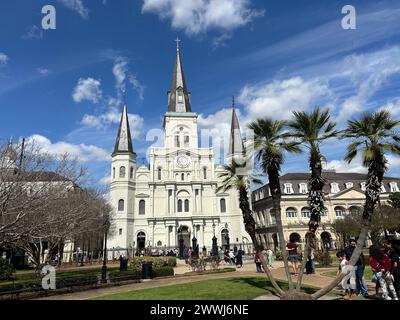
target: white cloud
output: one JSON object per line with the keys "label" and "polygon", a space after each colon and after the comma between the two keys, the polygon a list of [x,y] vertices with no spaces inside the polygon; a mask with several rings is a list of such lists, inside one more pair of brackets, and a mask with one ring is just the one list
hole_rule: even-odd
{"label": "white cloud", "polygon": [[347,173],[349,172],[354,173],[367,173],[367,168],[363,167],[362,160],[361,156],[357,156],[350,164],[347,161],[343,160],[335,160],[329,161],[326,166],[330,169],[334,169],[338,172],[342,172]]}
{"label": "white cloud", "polygon": [[381,110],[385,110],[390,111],[393,117],[397,117],[400,116],[400,97],[399,99],[388,102],[386,105],[379,109]]}
{"label": "white cloud", "polygon": [[102,98],[101,82],[102,81],[91,78],[86,78],[88,79],[79,78],[78,83],[73,92],[73,97],[74,101],[78,103],[83,101],[86,100],[90,101],[94,103],[98,103]]}
{"label": "white cloud", "polygon": [[22,39],[27,40],[41,40],[43,37],[43,30],[38,27],[35,25],[34,25],[30,27],[29,28],[21,37]]}
{"label": "white cloud", "polygon": [[[119,124],[121,116],[121,113],[119,112],[117,107],[112,107],[108,112],[96,116],[92,115],[85,114],[81,122],[84,126],[91,127],[98,129],[103,129],[112,124]],[[139,137],[144,125],[144,119],[140,116],[136,114],[130,114],[128,115],[132,138],[134,139]]]}
{"label": "white cloud", "polygon": [[144,100],[144,86],[140,82],[135,75],[129,73],[129,60],[124,57],[117,57],[114,62],[113,68],[113,72],[116,82],[116,87],[119,93],[126,90],[126,80],[131,84],[133,88],[137,93],[140,100]]}
{"label": "white cloud", "polygon": [[110,185],[112,180],[110,175],[108,173],[107,175],[100,179],[100,183],[105,186],[109,186]]}
{"label": "white cloud", "polygon": [[37,72],[42,75],[45,76],[49,75],[50,73],[51,75],[51,70],[50,70],[46,68],[37,68]]}
{"label": "white cloud", "polygon": [[355,114],[365,111],[364,108],[367,103],[374,94],[378,92],[386,81],[392,76],[400,73],[400,47],[396,46],[391,48],[382,50],[367,54],[355,55],[348,56],[345,60],[343,66],[343,70],[346,70],[347,75],[351,80],[356,89],[356,94],[349,97],[345,100],[337,118],[338,122],[345,121]]}
{"label": "white cloud", "polygon": [[187,35],[196,35],[201,34],[213,29],[225,32],[233,30],[246,25],[256,18],[264,15],[264,10],[252,9],[250,0],[144,0],[142,8],[142,13],[152,13],[156,14],[163,20],[170,20],[173,29],[184,30]]}
{"label": "white cloud", "polygon": [[293,110],[307,110],[316,106],[320,99],[330,95],[330,90],[326,84],[318,80],[305,80],[300,77],[295,77],[286,80],[263,84],[247,85],[242,89],[238,100],[245,106],[249,119],[254,119],[265,116],[272,116],[281,119],[287,119],[291,117]]}
{"label": "white cloud", "polygon": [[41,135],[35,135],[31,136],[27,138],[27,144],[33,144],[38,147],[43,151],[55,156],[62,155],[66,153],[73,157],[77,157],[81,161],[87,162],[88,161],[109,161],[109,153],[103,149],[93,145],[79,144],[73,144],[66,142],[61,141],[53,143],[47,138]]}
{"label": "white cloud", "polygon": [[[231,123],[232,113],[232,109],[221,109],[215,113],[207,116],[200,114],[198,118],[198,124],[200,129],[200,139],[202,147],[209,147],[209,137],[213,138],[212,139],[212,145],[216,159],[217,164],[229,150],[229,142]],[[238,116],[240,119],[240,110],[236,110]],[[242,126],[242,134],[244,129]]]}
{"label": "white cloud", "polygon": [[9,59],[7,55],[4,53],[0,52],[0,65],[5,65],[7,64]]}
{"label": "white cloud", "polygon": [[69,9],[70,9],[78,13],[83,19],[87,19],[89,16],[89,9],[84,5],[82,0],[57,0],[60,2]]}

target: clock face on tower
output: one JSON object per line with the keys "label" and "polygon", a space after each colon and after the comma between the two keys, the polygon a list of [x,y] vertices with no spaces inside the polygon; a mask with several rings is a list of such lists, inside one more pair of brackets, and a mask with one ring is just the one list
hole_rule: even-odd
{"label": "clock face on tower", "polygon": [[190,158],[184,155],[179,155],[178,157],[177,155],[176,162],[178,167],[183,168],[187,168],[190,164]]}

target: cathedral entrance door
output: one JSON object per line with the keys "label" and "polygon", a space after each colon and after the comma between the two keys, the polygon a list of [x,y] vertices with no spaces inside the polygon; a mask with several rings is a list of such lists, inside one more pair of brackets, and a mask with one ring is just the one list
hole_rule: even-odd
{"label": "cathedral entrance door", "polygon": [[139,251],[140,252],[145,249],[146,237],[144,233],[145,232],[139,232],[137,236],[137,247]]}
{"label": "cathedral entrance door", "polygon": [[178,242],[180,249],[182,249],[189,248],[191,244],[190,243],[190,235],[189,228],[186,226],[181,226],[178,230]]}

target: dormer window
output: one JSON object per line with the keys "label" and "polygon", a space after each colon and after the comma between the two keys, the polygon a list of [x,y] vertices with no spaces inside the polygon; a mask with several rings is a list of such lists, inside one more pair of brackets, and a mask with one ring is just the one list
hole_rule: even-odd
{"label": "dormer window", "polygon": [[307,194],[308,192],[308,188],[306,183],[300,183],[299,186],[299,192],[302,194]]}
{"label": "dormer window", "polygon": [[366,191],[366,182],[363,182],[360,184],[361,188],[362,191]]}
{"label": "dormer window", "polygon": [[354,184],[352,182],[347,182],[345,185],[347,190],[348,189],[353,188]]}
{"label": "dormer window", "polygon": [[390,188],[391,192],[398,192],[400,191],[398,186],[397,182],[390,182]]}
{"label": "dormer window", "polygon": [[184,97],[182,88],[181,90],[180,88],[177,92],[177,99],[178,103],[183,103]]}
{"label": "dormer window", "polygon": [[292,194],[294,193],[293,188],[291,183],[288,183],[284,184],[284,193],[287,194]]}
{"label": "dormer window", "polygon": [[339,193],[340,191],[339,184],[337,183],[331,183],[331,193]]}

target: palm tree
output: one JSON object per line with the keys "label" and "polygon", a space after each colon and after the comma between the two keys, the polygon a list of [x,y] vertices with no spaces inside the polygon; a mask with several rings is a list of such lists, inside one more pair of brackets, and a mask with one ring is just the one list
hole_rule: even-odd
{"label": "palm tree", "polygon": [[254,149],[256,153],[255,159],[259,162],[263,171],[268,177],[273,206],[273,211],[275,214],[281,250],[283,257],[285,270],[288,280],[289,290],[293,289],[291,276],[289,271],[288,258],[282,224],[281,211],[281,192],[280,175],[281,167],[284,161],[284,152],[298,153],[302,152],[297,143],[292,141],[287,141],[288,134],[284,132],[287,122],[285,121],[273,120],[269,118],[263,119],[258,119],[248,125],[249,129],[253,130],[254,134]]}
{"label": "palm tree", "polygon": [[291,135],[300,146],[308,148],[309,154],[309,163],[311,174],[309,181],[309,189],[308,202],[310,209],[309,233],[306,236],[306,244],[303,257],[303,261],[298,280],[297,288],[299,291],[311,241],[315,238],[315,233],[320,223],[322,214],[325,209],[324,204],[324,194],[323,189],[325,185],[325,181],[322,176],[322,165],[324,158],[320,149],[321,144],[328,139],[338,136],[339,132],[336,128],[336,123],[332,122],[330,118],[330,113],[329,109],[323,111],[317,106],[311,113],[300,111],[293,112],[294,120],[290,121],[288,125],[291,130]]}
{"label": "palm tree", "polygon": [[[261,180],[254,176],[246,172],[246,161],[242,161],[239,159],[233,159],[231,164],[224,165],[225,171],[218,176],[223,179],[221,186],[217,188],[217,192],[231,190],[229,189],[235,188],[238,192],[239,202],[239,206],[242,212],[245,228],[248,233],[258,254],[260,251],[260,245],[256,236],[256,226],[250,204],[249,197],[250,184],[253,183],[261,184]],[[265,272],[278,294],[282,296],[285,292],[281,289],[274,279],[266,261],[262,254],[259,255]]]}
{"label": "palm tree", "polygon": [[[394,129],[400,125],[400,120],[394,120],[389,111],[379,111],[372,113],[365,113],[360,120],[352,120],[348,121],[348,125],[341,138],[347,138],[352,140],[347,149],[345,160],[349,163],[353,161],[359,154],[362,154],[363,164],[368,170],[366,188],[365,194],[366,198],[362,216],[361,230],[356,247],[350,260],[350,264],[354,265],[358,260],[368,235],[373,214],[376,206],[379,202],[380,195],[383,177],[387,167],[387,161],[386,154],[391,153],[395,155],[400,155],[400,138]],[[315,293],[313,297],[317,299],[333,289],[342,279],[344,275],[340,275],[328,286]]]}

